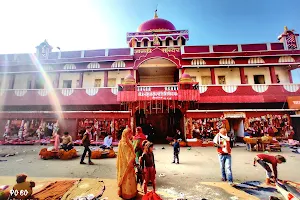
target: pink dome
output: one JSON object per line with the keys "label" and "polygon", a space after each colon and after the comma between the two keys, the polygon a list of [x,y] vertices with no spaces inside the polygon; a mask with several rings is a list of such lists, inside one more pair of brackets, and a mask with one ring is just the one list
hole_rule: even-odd
{"label": "pink dome", "polygon": [[125,80],[135,80],[134,76],[133,76],[131,74],[127,75],[124,79]]}
{"label": "pink dome", "polygon": [[190,79],[191,77],[189,74],[185,73],[183,73],[181,77],[182,78],[188,79],[186,78]]}
{"label": "pink dome", "polygon": [[176,30],[175,26],[169,21],[164,19],[158,18],[156,11],[155,14],[154,19],[149,20],[143,23],[139,26],[137,31],[140,32],[160,31]]}

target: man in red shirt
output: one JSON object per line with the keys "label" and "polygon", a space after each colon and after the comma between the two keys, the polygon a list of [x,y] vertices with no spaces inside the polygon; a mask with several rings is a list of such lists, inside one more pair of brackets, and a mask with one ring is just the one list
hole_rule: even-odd
{"label": "man in red shirt", "polygon": [[267,178],[266,179],[266,184],[271,184],[272,172],[272,171],[269,165],[267,163],[272,164],[273,171],[274,173],[274,177],[275,181],[277,180],[278,176],[277,168],[277,164],[285,163],[286,161],[286,160],[283,156],[279,155],[274,156],[265,154],[258,154],[254,159],[254,167],[257,161],[266,171]]}

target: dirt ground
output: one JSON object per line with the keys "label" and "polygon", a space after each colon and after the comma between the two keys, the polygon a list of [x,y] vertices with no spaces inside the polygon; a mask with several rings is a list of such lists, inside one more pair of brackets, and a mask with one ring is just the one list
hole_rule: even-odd
{"label": "dirt ground", "polygon": [[[220,183],[220,172],[218,159],[216,149],[212,147],[194,147],[189,150],[186,148],[181,148],[180,159],[180,165],[172,164],[172,147],[167,145],[156,145],[154,150],[157,173],[157,181],[158,193],[164,197],[163,199],[173,199],[183,193],[189,199],[200,199],[204,198],[209,199],[253,199],[243,193],[231,188],[225,183]],[[12,177],[19,173],[25,173],[31,177],[35,177],[52,178],[57,177],[64,178],[85,178],[116,179],[116,159],[107,159],[93,160],[95,166],[79,165],[80,158],[68,161],[54,160],[41,160],[38,155],[39,151],[43,146],[0,146],[0,154],[13,153],[17,153],[17,155],[10,157],[0,157],[0,176]],[[265,177],[264,170],[259,166],[253,168],[253,159],[257,152],[250,152],[246,151],[244,146],[240,145],[241,146],[233,148],[232,157],[232,169],[235,183],[240,183],[246,181],[264,181]],[[300,174],[297,166],[300,166],[300,155],[292,153],[288,148],[284,148],[280,154],[287,158],[287,163],[279,166],[279,178],[296,182],[300,182]],[[83,147],[76,147],[81,155]],[[269,154],[275,155],[279,153],[273,152]],[[162,174],[166,176],[158,176]]]}

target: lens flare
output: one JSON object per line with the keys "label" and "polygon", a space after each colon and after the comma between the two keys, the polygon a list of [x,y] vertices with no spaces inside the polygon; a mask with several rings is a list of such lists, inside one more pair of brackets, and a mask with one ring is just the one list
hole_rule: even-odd
{"label": "lens flare", "polygon": [[45,88],[48,92],[48,96],[53,109],[57,115],[60,123],[60,124],[65,122],[63,120],[63,115],[61,105],[53,87],[53,85],[50,78],[35,55],[34,54],[30,54],[30,57],[32,61],[38,70],[41,74],[45,82]]}

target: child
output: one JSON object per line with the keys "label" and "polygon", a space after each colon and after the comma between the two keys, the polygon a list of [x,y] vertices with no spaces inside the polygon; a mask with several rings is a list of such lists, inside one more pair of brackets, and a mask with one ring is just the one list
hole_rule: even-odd
{"label": "child", "polygon": [[267,178],[266,179],[266,184],[271,185],[272,171],[270,167],[267,163],[273,164],[272,165],[272,166],[274,173],[274,177],[275,181],[277,180],[278,176],[277,168],[277,164],[285,163],[286,161],[286,160],[283,156],[279,155],[274,156],[270,155],[262,154],[258,154],[254,159],[254,164],[252,165],[256,166],[256,162],[258,162],[266,171]]}
{"label": "child", "polygon": [[[16,190],[18,194],[14,195],[11,195],[11,197],[14,197],[18,199],[27,199],[31,197],[32,193],[32,188],[35,187],[35,183],[31,181],[26,181],[27,175],[23,174],[20,174],[16,176],[16,180],[17,184],[15,185],[14,185],[13,189],[15,192]],[[20,194],[20,192],[21,190],[26,191],[27,189],[26,196],[24,192],[24,194]]]}
{"label": "child", "polygon": [[153,143],[148,142],[145,146],[145,150],[142,156],[141,162],[141,166],[143,170],[144,174],[144,185],[143,183],[144,188],[144,192],[146,195],[147,191],[147,186],[149,181],[151,181],[153,186],[153,190],[155,193],[156,183],[155,176],[156,174],[154,157],[153,150]]}
{"label": "child", "polygon": [[[139,162],[140,164],[136,166],[137,169],[136,173],[137,177],[137,183],[140,184],[141,188],[142,186],[144,181],[144,177],[143,170],[141,166],[142,164],[141,165],[142,161],[142,156],[139,157]],[[149,141],[148,140],[144,140],[142,143],[143,151],[144,154],[146,151],[146,145]]]}
{"label": "child", "polygon": [[177,164],[179,164],[179,159],[180,145],[177,139],[175,137],[174,139],[173,148],[174,158],[173,162],[174,164],[177,158]]}

